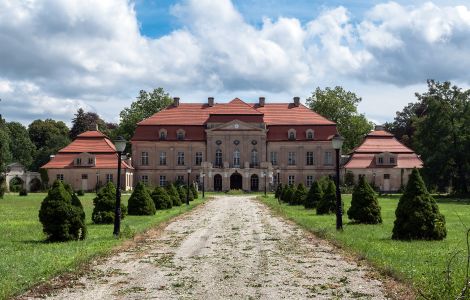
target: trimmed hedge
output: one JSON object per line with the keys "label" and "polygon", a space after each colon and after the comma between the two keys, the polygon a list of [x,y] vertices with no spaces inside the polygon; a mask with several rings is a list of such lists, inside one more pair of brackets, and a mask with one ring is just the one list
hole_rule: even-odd
{"label": "trimmed hedge", "polygon": [[377,199],[377,195],[372,188],[367,182],[364,177],[360,175],[358,184],[356,185],[352,194],[351,206],[348,211],[347,214],[350,219],[358,223],[371,224],[377,224],[382,223],[381,210]]}
{"label": "trimmed hedge", "polygon": [[43,226],[43,231],[46,235],[48,241],[58,241],[81,240],[85,239],[86,235],[86,225],[84,221],[84,213],[82,208],[78,206],[72,205],[72,196],[66,189],[60,180],[56,180],[48,193],[48,194],[42,202],[39,212],[39,219]]}
{"label": "trimmed hedge", "polygon": [[[100,189],[97,195],[93,200],[94,208],[92,214],[92,221],[96,224],[110,224],[114,223],[115,214],[116,198],[116,188],[112,182],[108,182],[104,187]],[[121,221],[125,217],[127,213],[127,209],[125,205],[121,203]]]}
{"label": "trimmed hedge", "polygon": [[156,209],[159,210],[172,208],[173,204],[173,203],[170,197],[164,188],[160,187],[156,187],[154,191],[152,192],[151,197],[154,203]]}
{"label": "trimmed hedge", "polygon": [[176,187],[174,184],[170,184],[166,186],[166,190],[172,201],[172,205],[175,206],[181,206],[182,204],[180,197],[180,196]]}
{"label": "trimmed hedge", "polygon": [[391,239],[406,240],[422,239],[425,240],[441,240],[445,238],[447,234],[445,218],[440,212],[437,204],[434,199],[429,193],[416,167],[410,175],[409,180],[404,193],[400,198],[397,208],[395,212],[396,218]]}
{"label": "trimmed hedge", "polygon": [[128,201],[128,211],[129,215],[155,215],[156,211],[155,205],[145,186],[141,181],[136,186],[133,192]]}
{"label": "trimmed hedge", "polygon": [[316,182],[313,182],[305,199],[304,203],[304,207],[307,209],[312,209],[317,207],[318,203],[322,200],[323,196],[323,192],[321,186],[318,181],[314,181]]}

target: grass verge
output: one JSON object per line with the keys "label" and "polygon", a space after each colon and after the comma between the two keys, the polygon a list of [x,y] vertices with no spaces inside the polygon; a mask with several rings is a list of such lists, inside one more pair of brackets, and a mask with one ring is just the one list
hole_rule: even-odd
{"label": "grass verge", "polygon": [[[169,220],[192,209],[204,201],[200,198],[190,202],[189,206],[184,205],[167,210],[159,211],[153,216],[126,216],[121,225],[121,231],[126,238],[116,239],[112,237],[113,225],[94,225],[91,221],[91,216],[95,194],[87,194],[80,198],[86,212],[88,234],[86,241],[77,241],[62,243],[44,243],[45,236],[42,231],[42,226],[38,219],[39,207],[46,194],[30,194],[26,197],[21,197],[8,193],[0,203],[0,299],[5,299],[21,293],[33,286],[46,281],[62,273],[75,271],[83,264],[95,257],[110,253],[113,248],[123,243],[126,239]],[[126,204],[130,195],[123,195],[122,201]]]}
{"label": "grass verge", "polygon": [[[391,240],[391,235],[399,196],[379,197],[379,203],[382,209],[383,225],[361,225],[348,223],[347,214],[343,218],[344,223],[344,232],[336,232],[335,227],[335,215],[317,216],[314,210],[307,210],[300,206],[290,206],[284,203],[280,204],[272,195],[267,197],[258,197],[258,199],[267,205],[278,214],[296,223],[320,237],[327,239],[346,250],[351,251],[358,256],[366,259],[381,272],[412,285],[418,293],[422,293],[433,299],[454,299],[465,283],[466,245],[465,239],[466,227],[470,227],[470,207],[469,202],[447,200],[439,203],[440,211],[445,215],[448,234],[446,239],[442,241],[415,241],[407,242]],[[346,213],[350,205],[352,195],[343,195]],[[450,265],[449,273],[447,272],[448,260],[456,251],[460,251]],[[447,282],[446,277],[449,274],[451,281]]]}

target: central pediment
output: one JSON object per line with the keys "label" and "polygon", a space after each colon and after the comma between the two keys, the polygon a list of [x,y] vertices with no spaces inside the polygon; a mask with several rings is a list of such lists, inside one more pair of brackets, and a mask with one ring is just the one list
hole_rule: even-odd
{"label": "central pediment", "polygon": [[238,120],[232,120],[232,121],[222,124],[206,130],[207,132],[220,131],[265,131],[265,129],[255,125],[251,124]]}

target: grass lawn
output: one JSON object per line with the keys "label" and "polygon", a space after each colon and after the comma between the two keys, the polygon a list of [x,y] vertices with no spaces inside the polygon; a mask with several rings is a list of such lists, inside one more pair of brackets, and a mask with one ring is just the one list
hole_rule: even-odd
{"label": "grass lawn", "polygon": [[[317,216],[314,210],[307,210],[300,206],[291,206],[279,203],[271,194],[267,197],[257,197],[281,215],[295,222],[310,231],[333,242],[338,245],[357,254],[370,262],[385,274],[388,274],[409,283],[434,299],[455,299],[455,296],[465,283],[464,270],[466,262],[466,231],[465,226],[470,227],[470,202],[446,201],[438,201],[440,210],[445,215],[448,234],[446,239],[442,241],[421,241],[405,242],[392,240],[391,235],[399,196],[390,196],[378,198],[382,209],[383,225],[356,225],[348,223],[347,215],[343,216],[344,232],[335,231],[335,215]],[[445,291],[445,278],[446,262],[456,250],[461,250],[454,260],[452,265],[451,274],[454,281],[451,291]],[[342,195],[345,203],[345,212],[350,207],[351,195]]]}
{"label": "grass lawn", "polygon": [[[63,272],[76,270],[80,265],[94,257],[108,253],[116,246],[123,242],[125,238],[118,240],[112,237],[113,225],[92,225],[91,216],[93,205],[92,200],[96,194],[87,194],[80,198],[86,213],[88,234],[86,240],[62,243],[44,243],[45,236],[42,231],[42,226],[38,219],[39,207],[46,194],[31,194],[26,197],[20,197],[15,194],[6,194],[4,199],[0,199],[0,299],[5,299],[22,292],[34,285],[47,280]],[[200,195],[195,201],[191,202],[189,208],[185,205],[168,210],[158,211],[155,216],[126,216],[121,225],[121,231],[128,236],[144,231],[153,226],[157,225],[191,209],[203,202]],[[126,205],[129,195],[123,195],[123,201]]]}

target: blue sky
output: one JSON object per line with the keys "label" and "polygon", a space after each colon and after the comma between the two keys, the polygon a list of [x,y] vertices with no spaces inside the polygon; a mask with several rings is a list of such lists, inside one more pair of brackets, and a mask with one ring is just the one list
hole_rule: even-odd
{"label": "blue sky", "polygon": [[69,122],[79,107],[96,112],[108,121],[119,122],[119,112],[130,104],[141,89],[150,90],[161,86],[172,96],[179,96],[183,102],[203,102],[212,95],[219,102],[226,102],[236,97],[253,102],[263,95],[267,102],[289,102],[295,95],[305,100],[315,88],[340,85],[362,97],[360,112],[376,123],[393,120],[396,111],[415,100],[414,93],[426,91],[426,79],[448,80],[464,88],[469,88],[470,50],[470,1],[439,0],[429,1],[366,1],[208,0],[102,0],[98,1],[36,0],[25,1],[4,0],[0,5],[0,113],[9,121],[19,121],[27,125],[34,119],[54,118]]}

